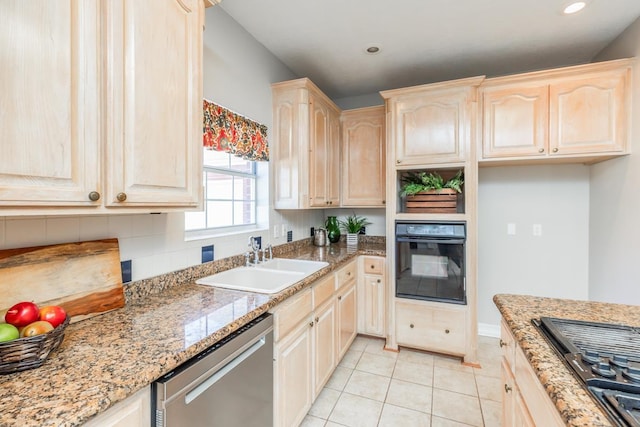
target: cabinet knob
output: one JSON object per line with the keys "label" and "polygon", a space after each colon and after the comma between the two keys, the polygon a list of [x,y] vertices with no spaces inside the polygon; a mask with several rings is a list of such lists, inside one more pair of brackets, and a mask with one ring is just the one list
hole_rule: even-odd
{"label": "cabinet knob", "polygon": [[504,388],[506,393],[510,393],[512,391],[512,387],[508,385],[505,382]]}
{"label": "cabinet knob", "polygon": [[373,269],[376,267],[373,265],[371,265],[370,268]]}
{"label": "cabinet knob", "polygon": [[342,298],[342,296],[338,296],[338,297],[339,302]]}
{"label": "cabinet knob", "polygon": [[399,164],[401,163],[401,160],[396,160],[396,163]]}
{"label": "cabinet knob", "polygon": [[121,192],[116,195],[116,197],[117,201],[122,202],[124,202],[127,198],[127,197],[126,193]]}
{"label": "cabinet knob", "polygon": [[449,329],[445,329],[445,333],[448,334],[450,333],[450,330]]}
{"label": "cabinet knob", "polygon": [[410,326],[409,324],[410,328],[414,328],[414,324],[410,324]]}
{"label": "cabinet knob", "polygon": [[377,279],[377,283],[381,283],[381,279]]}
{"label": "cabinet knob", "polygon": [[347,272],[347,276],[351,276],[351,272]]}
{"label": "cabinet knob", "polygon": [[88,196],[89,200],[94,201],[98,201],[100,198],[100,193],[99,193],[95,191],[91,191]]}
{"label": "cabinet knob", "polygon": [[320,322],[319,321],[319,317],[316,317],[315,320],[316,323]]}
{"label": "cabinet knob", "polygon": [[558,151],[558,148],[556,147],[555,149],[554,147],[552,151],[555,153],[559,152]]}
{"label": "cabinet knob", "polygon": [[538,151],[540,152],[538,153],[544,153],[545,149],[544,151],[544,148],[540,148]]}
{"label": "cabinet knob", "polygon": [[508,344],[501,339],[500,338],[499,345],[501,348],[507,346]]}
{"label": "cabinet knob", "polygon": [[310,327],[313,327],[314,325],[314,321],[311,321],[309,324]]}
{"label": "cabinet knob", "polygon": [[382,200],[382,203],[383,205],[386,204],[386,200]]}

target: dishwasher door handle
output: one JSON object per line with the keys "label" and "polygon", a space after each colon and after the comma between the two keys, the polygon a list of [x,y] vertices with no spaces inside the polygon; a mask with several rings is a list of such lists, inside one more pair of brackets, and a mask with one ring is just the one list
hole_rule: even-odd
{"label": "dishwasher door handle", "polygon": [[221,379],[228,373],[234,369],[254,353],[266,344],[266,337],[264,336],[250,347],[227,364],[185,395],[185,403],[188,404],[197,398],[208,389]]}

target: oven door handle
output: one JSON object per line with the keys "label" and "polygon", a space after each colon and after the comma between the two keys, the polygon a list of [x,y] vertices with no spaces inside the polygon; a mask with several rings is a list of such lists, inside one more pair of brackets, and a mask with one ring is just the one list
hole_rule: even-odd
{"label": "oven door handle", "polygon": [[455,244],[457,245],[466,243],[464,239],[439,239],[419,238],[401,237],[397,237],[396,240],[397,242],[422,243],[426,243],[449,244]]}

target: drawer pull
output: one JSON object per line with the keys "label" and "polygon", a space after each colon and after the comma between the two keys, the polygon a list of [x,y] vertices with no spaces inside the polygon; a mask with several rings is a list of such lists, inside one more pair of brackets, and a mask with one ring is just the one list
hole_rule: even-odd
{"label": "drawer pull", "polygon": [[371,265],[370,268],[373,269],[376,267],[373,265]]}
{"label": "drawer pull", "polygon": [[381,279],[377,279],[377,283],[381,283]]}
{"label": "drawer pull", "polygon": [[94,201],[98,201],[100,198],[100,193],[99,193],[95,191],[91,191],[88,196],[89,200]]}
{"label": "drawer pull", "polygon": [[126,201],[127,197],[127,195],[125,193],[121,192],[116,195],[116,197],[117,201],[122,202]]}
{"label": "drawer pull", "polygon": [[414,328],[414,324],[410,324],[410,328]]}
{"label": "drawer pull", "polygon": [[506,347],[508,344],[501,339],[500,340],[499,344],[501,348],[504,347]]}
{"label": "drawer pull", "polygon": [[559,152],[558,151],[558,148],[553,148],[552,152],[553,151],[555,153]]}
{"label": "drawer pull", "polygon": [[544,153],[544,148],[540,148],[539,151],[539,153]]}
{"label": "drawer pull", "polygon": [[508,386],[505,382],[504,388],[506,393],[510,393],[512,391],[512,387]]}
{"label": "drawer pull", "polygon": [[448,334],[450,333],[450,330],[449,329],[445,329],[445,333]]}

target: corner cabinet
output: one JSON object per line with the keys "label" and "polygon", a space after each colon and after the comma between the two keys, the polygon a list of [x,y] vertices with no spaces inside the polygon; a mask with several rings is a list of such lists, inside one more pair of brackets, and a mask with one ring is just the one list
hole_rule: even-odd
{"label": "corner cabinet", "polygon": [[299,209],[337,207],[340,202],[339,142],[340,138],[340,109],[307,78],[272,84],[273,98],[274,126],[271,149],[274,190],[274,208],[279,209]]}
{"label": "corner cabinet", "polygon": [[343,111],[341,116],[342,128],[342,178],[341,207],[385,207],[386,160],[385,111],[382,106]]}
{"label": "corner cabinet", "polygon": [[473,138],[471,127],[475,97],[475,92],[483,77],[471,78],[380,92],[386,100],[390,143],[394,151],[395,167],[421,166],[427,164],[464,162],[468,157],[469,141]]}
{"label": "corner cabinet", "polygon": [[6,54],[1,66],[5,88],[0,93],[0,103],[10,106],[0,120],[0,215],[104,213],[115,207],[125,207],[137,212],[198,206],[201,200],[202,32],[205,5],[199,0],[163,0],[151,8],[121,0],[110,2],[68,2],[62,5],[42,0],[29,2],[5,2],[0,5],[0,14],[13,17],[0,31],[0,49]]}
{"label": "corner cabinet", "polygon": [[537,163],[545,162],[581,161],[591,163],[622,155],[628,154],[628,139],[630,120],[630,93],[632,60],[619,60],[497,78],[487,79],[481,88],[483,121],[482,163],[495,163],[507,161],[524,163],[532,160]]}

